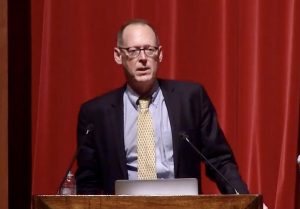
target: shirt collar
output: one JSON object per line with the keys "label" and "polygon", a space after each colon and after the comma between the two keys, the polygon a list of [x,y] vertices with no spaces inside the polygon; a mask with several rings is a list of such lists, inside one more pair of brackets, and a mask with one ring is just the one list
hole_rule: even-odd
{"label": "shirt collar", "polygon": [[[137,102],[140,96],[127,84],[125,92],[126,93],[128,97],[130,102],[135,108],[136,110],[138,107]],[[151,95],[151,99],[150,104],[154,104],[156,107],[158,102],[156,99],[158,94],[160,90],[160,88],[158,82],[156,81],[154,85],[152,90],[150,91],[153,92],[149,95]]]}

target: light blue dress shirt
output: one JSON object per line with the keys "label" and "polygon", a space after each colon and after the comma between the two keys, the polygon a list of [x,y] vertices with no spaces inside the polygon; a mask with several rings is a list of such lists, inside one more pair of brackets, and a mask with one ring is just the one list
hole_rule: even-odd
{"label": "light blue dress shirt", "polygon": [[[170,123],[168,113],[163,95],[161,90],[158,84],[156,84],[153,90],[151,104],[150,102],[149,110],[151,114],[154,125],[155,138],[156,150],[156,162],[157,178],[174,178],[174,166],[173,155],[172,136]],[[127,164],[128,176],[130,180],[138,179],[137,174],[137,151],[136,147],[137,135],[137,123],[138,111],[137,100],[139,99],[139,95],[133,91],[131,87],[127,85],[126,91],[125,91],[123,96],[124,108],[124,135]]]}

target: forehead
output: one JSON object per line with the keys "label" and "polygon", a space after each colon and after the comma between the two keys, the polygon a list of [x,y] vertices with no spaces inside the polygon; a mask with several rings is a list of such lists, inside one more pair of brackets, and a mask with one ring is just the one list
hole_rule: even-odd
{"label": "forehead", "polygon": [[124,46],[136,46],[151,45],[155,46],[157,42],[156,41],[156,36],[153,30],[148,25],[136,24],[131,24],[133,25],[129,25],[124,29],[123,34],[123,42]]}

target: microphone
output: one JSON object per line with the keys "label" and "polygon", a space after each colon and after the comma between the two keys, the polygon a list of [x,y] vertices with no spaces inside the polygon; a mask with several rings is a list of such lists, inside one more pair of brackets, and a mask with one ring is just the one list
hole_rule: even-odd
{"label": "microphone", "polygon": [[[71,161],[70,162],[69,166],[68,166],[64,176],[63,177],[59,185],[57,192],[57,194],[60,194],[60,189],[61,191],[62,186],[66,179],[68,175],[68,174],[71,170],[76,160],[78,152],[77,148],[73,156]],[[88,137],[94,130],[94,125],[92,124],[88,124],[86,129],[84,135]]]}
{"label": "microphone", "polygon": [[237,190],[228,180],[213,164],[209,161],[206,157],[194,144],[190,142],[189,137],[185,132],[182,132],[179,134],[181,138],[187,142],[188,142],[188,143],[201,157],[219,176],[231,187],[234,189],[235,193],[235,194],[239,195],[240,194]]}
{"label": "microphone", "polygon": [[88,125],[86,129],[85,135],[89,135],[93,130],[94,132],[94,125],[92,124],[88,124]]}

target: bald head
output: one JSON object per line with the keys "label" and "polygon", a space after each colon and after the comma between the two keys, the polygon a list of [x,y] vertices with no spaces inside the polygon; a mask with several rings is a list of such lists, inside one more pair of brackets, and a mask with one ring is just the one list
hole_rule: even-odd
{"label": "bald head", "polygon": [[121,26],[119,32],[118,30],[117,39],[117,46],[119,47],[123,46],[124,43],[123,40],[124,37],[123,36],[125,30],[130,26],[137,25],[146,26],[150,28],[153,32],[156,38],[156,43],[157,47],[159,44],[159,39],[157,34],[155,30],[146,20],[140,19],[134,19],[127,22]]}

